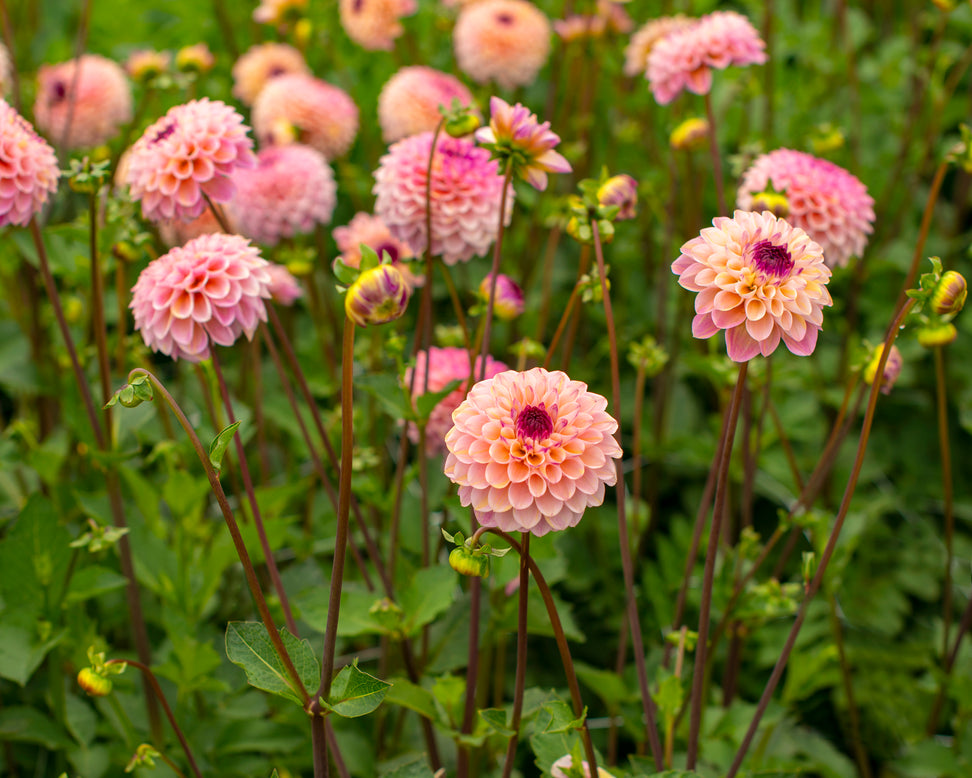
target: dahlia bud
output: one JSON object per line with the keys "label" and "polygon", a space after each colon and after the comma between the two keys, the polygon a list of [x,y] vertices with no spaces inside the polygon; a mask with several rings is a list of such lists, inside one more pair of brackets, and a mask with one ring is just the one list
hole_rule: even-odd
{"label": "dahlia bud", "polygon": [[[499,273],[496,277],[494,303],[493,311],[496,317],[503,320],[511,320],[522,314],[524,307],[524,295],[522,289],[509,276]],[[479,286],[479,294],[483,301],[488,304],[491,288],[492,274],[490,273],[483,280]]]}
{"label": "dahlia bud", "polygon": [[408,285],[401,273],[394,265],[386,264],[365,270],[349,288],[345,298],[345,310],[348,317],[359,326],[377,325],[392,321],[404,315],[410,294]]}
{"label": "dahlia bud", "polygon": [[710,129],[707,120],[697,117],[693,117],[684,121],[673,130],[670,136],[670,145],[674,150],[685,151],[691,151],[703,148],[707,141]]}
{"label": "dahlia bud", "polygon": [[100,674],[90,667],[86,667],[79,672],[77,678],[78,684],[88,695],[97,697],[106,696],[112,691],[112,681],[108,678]]}
{"label": "dahlia bud", "polygon": [[459,115],[447,117],[444,127],[446,133],[452,137],[458,138],[466,136],[476,131],[481,126],[481,120],[477,115],[471,112],[466,112]]}
{"label": "dahlia bud", "polygon": [[313,22],[308,18],[305,17],[298,20],[294,26],[294,37],[297,47],[302,51],[306,50],[307,46],[311,41],[313,33]]}
{"label": "dahlia bud", "polygon": [[455,548],[450,552],[449,563],[452,568],[464,576],[486,578],[489,574],[490,563],[488,555],[481,554],[476,551],[461,546]]}
{"label": "dahlia bud", "polygon": [[954,317],[964,306],[968,293],[968,287],[966,279],[958,272],[951,270],[944,273],[935,288],[931,298],[931,305],[934,312],[941,316]]}
{"label": "dahlia bud", "polygon": [[751,206],[751,210],[757,212],[768,211],[779,218],[785,218],[789,213],[789,202],[785,195],[769,191],[765,191],[754,195]]}
{"label": "dahlia bud", "polygon": [[602,206],[617,206],[620,208],[615,219],[622,220],[633,219],[636,215],[637,195],[638,183],[631,175],[621,174],[607,179],[599,188],[597,192],[598,203]]}
{"label": "dahlia bud", "polygon": [[205,73],[212,69],[215,63],[215,57],[204,42],[181,48],[176,55],[175,62],[177,69],[183,72],[191,72],[199,74]]}
{"label": "dahlia bud", "polygon": [[150,50],[140,50],[132,53],[125,64],[125,68],[134,81],[141,84],[146,84],[168,71],[171,59],[169,53]]}
{"label": "dahlia bud", "polygon": [[944,322],[940,324],[921,328],[917,333],[917,337],[919,344],[926,348],[942,347],[951,343],[957,338],[957,329],[951,322]]}
{"label": "dahlia bud", "polygon": [[[889,394],[901,371],[903,363],[903,359],[897,346],[892,345],[885,365],[880,384],[880,390],[882,394]],[[876,349],[864,371],[863,378],[868,385],[872,385],[875,379],[877,370],[884,350],[883,344]]]}

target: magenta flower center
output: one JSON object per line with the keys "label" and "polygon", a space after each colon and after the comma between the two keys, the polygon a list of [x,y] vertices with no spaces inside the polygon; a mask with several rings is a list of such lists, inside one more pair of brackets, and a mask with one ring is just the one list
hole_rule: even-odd
{"label": "magenta flower center", "polygon": [[151,143],[157,143],[169,137],[174,131],[176,126],[175,122],[170,122],[167,126],[157,132],[154,138],[152,138]]}
{"label": "magenta flower center", "polygon": [[519,438],[531,438],[535,440],[542,440],[550,435],[553,430],[553,421],[544,406],[540,404],[539,406],[526,406],[519,413],[515,421],[515,432]]}
{"label": "magenta flower center", "polygon": [[53,103],[59,102],[65,99],[67,94],[67,87],[63,81],[57,80],[52,85],[52,96],[50,102]]}
{"label": "magenta flower center", "polygon": [[514,20],[513,16],[508,13],[502,12],[497,14],[495,18],[498,23],[505,26],[509,26],[513,24]]}
{"label": "magenta flower center", "polygon": [[352,11],[355,13],[359,13],[362,9],[364,4],[364,0],[354,0],[352,7]]}
{"label": "magenta flower center", "polygon": [[783,278],[790,276],[794,266],[794,262],[787,248],[783,246],[775,245],[768,240],[763,240],[754,245],[752,249],[752,261],[757,270],[767,276]]}
{"label": "magenta flower center", "polygon": [[398,261],[399,257],[399,250],[397,246],[392,243],[383,243],[374,248],[379,257],[382,258],[384,253],[388,254],[391,262],[394,263]]}

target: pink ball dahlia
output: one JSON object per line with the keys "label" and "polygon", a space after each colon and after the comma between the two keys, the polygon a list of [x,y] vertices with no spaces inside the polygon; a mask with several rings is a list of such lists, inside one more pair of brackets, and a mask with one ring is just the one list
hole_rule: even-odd
{"label": "pink ball dahlia", "polygon": [[457,20],[454,31],[454,46],[458,67],[478,84],[493,81],[507,89],[531,84],[549,56],[552,29],[547,17],[528,0],[484,0],[463,8]]}
{"label": "pink ball dahlia", "polygon": [[417,0],[340,0],[340,20],[345,31],[352,40],[367,50],[393,50],[394,42],[404,31],[399,18],[415,13],[417,9]]}
{"label": "pink ball dahlia", "polygon": [[232,94],[248,106],[253,104],[258,95],[270,80],[288,74],[298,73],[310,75],[310,70],[302,54],[294,47],[280,43],[266,43],[253,46],[240,56],[232,68],[234,83]]}
{"label": "pink ball dahlia", "polygon": [[[456,389],[440,400],[433,410],[426,426],[426,453],[431,456],[446,454],[446,434],[452,426],[452,414],[466,397],[470,383],[470,358],[467,349],[452,347],[432,347],[427,351],[420,351],[416,356],[416,369],[409,368],[405,374],[405,385],[413,387],[412,397],[416,398],[425,393],[424,388],[426,366],[428,362],[428,392],[440,392],[451,382],[458,380],[463,381]],[[507,365],[487,355],[485,377],[489,379],[502,372],[509,370]],[[419,443],[418,428],[410,423],[408,433],[413,443]],[[477,378],[480,373],[482,362],[479,357],[475,374]]]}
{"label": "pink ball dahlia", "polygon": [[724,69],[730,65],[744,66],[752,64],[761,64],[766,61],[765,46],[757,31],[745,17],[733,11],[717,11],[700,18],[697,23],[671,32],[654,45],[648,57],[647,74],[652,91],[658,104],[668,104],[685,89],[700,95],[710,92],[712,80],[712,69]]}
{"label": "pink ball dahlia", "polygon": [[737,207],[747,210],[753,207],[754,196],[769,189],[786,196],[788,207],[787,221],[804,230],[822,247],[828,266],[845,266],[851,257],[862,253],[873,230],[874,202],[861,181],[839,166],[806,153],[787,149],[779,149],[759,157],[744,174],[737,195]]}
{"label": "pink ball dahlia", "polygon": [[268,263],[267,270],[270,276],[269,289],[273,302],[286,306],[290,306],[303,295],[303,290],[300,284],[293,274],[283,265],[275,263]]}
{"label": "pink ball dahlia", "polygon": [[401,69],[384,85],[378,99],[378,119],[385,142],[390,143],[408,136],[435,129],[441,118],[439,105],[449,108],[455,99],[466,107],[474,103],[470,91],[455,76],[424,66],[409,66]]}
{"label": "pink ball dahlia", "polygon": [[[121,126],[132,119],[132,100],[130,84],[123,68],[113,61],[98,55],[87,54],[76,60],[41,67],[38,73],[38,89],[34,107],[34,115],[38,128],[57,144],[63,143],[68,149],[89,148],[103,144],[117,134]],[[73,99],[71,92],[77,80],[77,92]],[[64,134],[67,128],[69,134],[65,141]]]}
{"label": "pink ball dahlia", "polygon": [[824,262],[822,249],[805,232],[768,212],[756,213],[737,210],[732,218],[716,217],[712,227],[703,229],[700,235],[681,246],[681,256],[671,265],[682,287],[697,292],[692,334],[697,338],[707,338],[724,329],[729,358],[737,362],[746,361],[761,353],[768,357],[782,340],[793,354],[807,356],[814,350],[822,321],[822,308],[833,304],[826,286],[832,273]]}
{"label": "pink ball dahlia", "polygon": [[133,295],[131,303],[136,329],[140,331],[147,346],[174,358],[197,362],[209,358],[211,343],[230,347],[242,333],[250,340],[261,321],[266,321],[265,299],[270,297],[271,276],[266,262],[246,239],[237,235],[213,234],[199,237],[151,262],[143,271],[132,290]]}
{"label": "pink ball dahlia", "polygon": [[141,202],[143,217],[153,221],[178,218],[188,220],[199,216],[206,207],[205,195],[215,202],[228,202],[236,191],[232,177],[237,169],[253,167],[256,161],[243,119],[235,110],[221,102],[205,98],[173,107],[162,117],[147,128],[142,136],[132,147],[128,162],[126,179],[133,199]]}
{"label": "pink ball dahlia", "polygon": [[281,142],[280,125],[288,125],[294,129],[294,140],[317,149],[329,161],[344,154],[351,146],[357,133],[359,116],[358,108],[348,94],[341,89],[306,74],[290,74],[275,78],[259,94],[253,106],[252,119],[257,136],[264,142]]}
{"label": "pink ball dahlia", "polygon": [[56,191],[60,172],[54,150],[12,106],[0,98],[0,227],[10,224],[22,226],[27,225],[33,215],[41,210],[50,195]]}
{"label": "pink ball dahlia", "polygon": [[[432,254],[440,256],[449,266],[485,253],[495,238],[504,179],[498,172],[498,164],[485,149],[477,147],[470,140],[439,135],[432,167],[431,197],[432,213]],[[426,184],[433,133],[429,132],[407,138],[391,146],[375,174],[375,214],[381,218],[395,237],[407,243],[417,255],[426,249]],[[511,185],[507,191],[506,224],[511,219],[513,190]]]}
{"label": "pink ball dahlia", "polygon": [[525,372],[508,371],[474,385],[464,401],[453,414],[453,426],[446,435],[448,453],[443,471],[457,486],[462,505],[471,505],[480,524],[508,531],[528,531],[540,536],[578,524],[586,508],[603,503],[605,487],[616,483],[616,460],[623,452],[613,436],[619,425],[606,411],[607,400],[561,372],[534,368]]}
{"label": "pink ball dahlia", "polygon": [[696,20],[679,14],[674,16],[662,17],[648,21],[632,35],[629,43],[625,50],[625,58],[624,73],[628,76],[646,76],[649,56],[654,47],[662,38],[675,31],[693,25]]}
{"label": "pink ball dahlia", "polygon": [[330,167],[319,152],[307,146],[294,145],[265,147],[257,155],[257,167],[240,171],[233,176],[238,191],[227,209],[231,219],[240,233],[265,245],[276,245],[281,239],[312,231],[315,225],[329,223],[336,204],[336,184]]}

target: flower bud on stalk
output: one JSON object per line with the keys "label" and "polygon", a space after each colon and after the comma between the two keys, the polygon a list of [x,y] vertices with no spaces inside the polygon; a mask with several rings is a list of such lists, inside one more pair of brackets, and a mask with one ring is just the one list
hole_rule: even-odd
{"label": "flower bud on stalk", "polygon": [[[496,280],[494,306],[494,315],[498,318],[504,320],[512,320],[524,312],[524,295],[522,289],[508,275],[498,274]],[[481,283],[478,290],[480,296],[484,303],[488,304],[492,278],[492,274],[488,274]]]}
{"label": "flower bud on stalk", "polygon": [[944,346],[953,342],[956,338],[958,333],[956,328],[951,322],[946,322],[938,325],[927,326],[918,330],[917,337],[919,344],[926,348],[931,348]]}
{"label": "flower bud on stalk", "polygon": [[77,678],[78,684],[89,696],[98,697],[106,696],[112,691],[112,681],[91,667],[84,667],[78,674]]}
{"label": "flower bud on stalk", "polygon": [[406,309],[410,294],[409,289],[401,273],[395,266],[387,264],[377,266],[363,272],[348,289],[345,300],[345,310],[348,317],[359,326],[377,325],[392,321],[402,316]]}
{"label": "flower bud on stalk", "polygon": [[621,174],[607,179],[599,188],[597,192],[598,201],[601,206],[617,206],[619,209],[615,218],[619,220],[635,219],[636,213],[638,183],[631,175]]}
{"label": "flower bud on stalk", "polygon": [[[880,383],[880,390],[882,394],[889,394],[900,374],[903,364],[902,356],[897,346],[892,345],[884,369]],[[884,349],[883,344],[876,349],[864,371],[863,378],[868,385],[873,385],[877,371]]]}
{"label": "flower bud on stalk", "polygon": [[680,151],[691,151],[703,148],[707,143],[709,132],[709,125],[706,119],[694,117],[684,121],[673,130],[670,136],[670,145],[672,149]]}
{"label": "flower bud on stalk", "polygon": [[943,274],[931,297],[931,305],[934,312],[941,316],[954,317],[964,306],[968,293],[968,287],[966,279],[959,273],[950,269]]}

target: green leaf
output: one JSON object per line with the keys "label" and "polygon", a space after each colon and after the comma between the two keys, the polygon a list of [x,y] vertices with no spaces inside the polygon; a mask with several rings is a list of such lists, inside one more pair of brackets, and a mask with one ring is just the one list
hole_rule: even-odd
{"label": "green leaf", "polygon": [[119,589],[125,586],[126,580],[123,576],[112,570],[101,566],[90,566],[78,571],[72,578],[65,600],[65,604],[80,602],[105,593]]}
{"label": "green leaf", "polygon": [[73,742],[56,723],[36,709],[27,707],[6,707],[0,711],[0,741],[5,740],[35,743],[52,750],[58,750],[70,747]]}
{"label": "green leaf", "polygon": [[670,676],[661,682],[657,692],[652,696],[657,706],[659,711],[668,716],[675,716],[681,708],[684,696],[684,691],[680,679],[675,676]]}
{"label": "green leaf", "polygon": [[376,399],[383,407],[386,413],[394,419],[407,419],[413,416],[406,389],[402,387],[397,378],[386,373],[356,376],[355,381],[355,386]]}
{"label": "green leaf", "polygon": [[[285,669],[282,660],[278,656],[263,624],[251,622],[230,622],[227,627],[225,640],[227,657],[234,663],[245,670],[248,682],[253,686],[301,704],[302,699]],[[315,688],[320,676],[320,666],[308,640],[299,640],[282,627],[280,633],[284,647],[290,656],[304,686],[309,689]]]}
{"label": "green leaf", "polygon": [[[561,700],[553,700],[544,704],[541,709],[541,713],[538,717],[538,727],[540,732],[544,734],[553,734],[572,731],[579,728],[583,723],[587,714],[586,705],[579,719],[575,718],[571,707]],[[549,715],[549,721],[544,722],[543,713]]]}
{"label": "green leaf", "polygon": [[229,445],[241,422],[237,421],[223,429],[214,439],[210,445],[209,458],[212,465],[218,474],[221,469],[221,463],[226,450]]}
{"label": "green leaf", "polygon": [[26,684],[49,651],[64,639],[68,632],[65,628],[43,640],[38,633],[40,624],[31,624],[32,620],[28,615],[21,612],[22,619],[5,611],[0,627],[0,677],[6,678],[22,686]]}
{"label": "green leaf", "polygon": [[385,697],[390,684],[361,671],[357,666],[357,658],[352,664],[343,668],[333,680],[330,700],[321,700],[324,707],[342,717],[353,718],[369,714],[379,706]]}
{"label": "green leaf", "polygon": [[434,697],[430,691],[401,677],[389,679],[391,684],[385,697],[385,703],[394,704],[412,710],[433,721],[437,721],[437,711]]}
{"label": "green leaf", "polygon": [[451,568],[442,566],[419,569],[410,583],[400,594],[399,603],[405,615],[404,622],[406,634],[410,635],[414,634],[450,607],[457,591],[455,574]]}
{"label": "green leaf", "polygon": [[339,282],[345,286],[351,286],[354,282],[359,274],[359,269],[350,267],[339,257],[334,262],[333,267],[335,275]]}
{"label": "green leaf", "polygon": [[494,732],[505,737],[512,737],[516,732],[508,727],[508,715],[505,709],[498,708],[481,709],[478,714]]}
{"label": "green leaf", "polygon": [[[416,411],[420,420],[427,420],[438,403],[445,397],[451,393],[461,385],[463,379],[455,379],[447,384],[443,389],[435,392],[429,392],[419,395],[415,401]],[[420,382],[424,380],[421,374],[415,375],[416,388],[420,387]]]}
{"label": "green leaf", "polygon": [[433,778],[434,774],[429,765],[426,756],[423,754],[398,763],[391,769],[380,774],[380,778]]}

